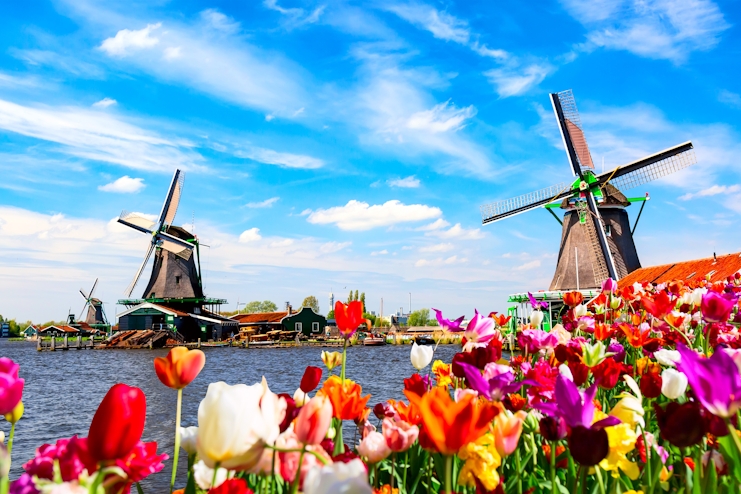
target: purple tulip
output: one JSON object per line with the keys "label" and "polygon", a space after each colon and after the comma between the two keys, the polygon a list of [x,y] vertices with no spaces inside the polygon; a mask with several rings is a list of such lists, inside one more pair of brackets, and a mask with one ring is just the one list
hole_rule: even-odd
{"label": "purple tulip", "polygon": [[622,362],[625,360],[626,354],[625,350],[622,344],[613,338],[610,343],[607,347],[607,352],[614,354],[613,359],[617,362]]}
{"label": "purple tulip", "polygon": [[595,408],[593,401],[597,391],[597,384],[593,385],[581,394],[576,384],[559,374],[556,380],[555,391],[556,403],[540,403],[535,406],[548,415],[563,418],[568,426],[572,428],[579,427],[603,429],[605,427],[616,425],[621,422],[618,418],[611,416],[592,424]]}
{"label": "purple tulip", "polygon": [[547,302],[540,302],[536,300],[532,293],[528,292],[528,297],[532,307],[535,310],[545,309],[549,306]]}
{"label": "purple tulip", "polygon": [[19,366],[10,359],[4,357],[0,359],[0,415],[4,415],[12,412],[21,400],[24,384],[24,380],[18,377]]}
{"label": "purple tulip", "polygon": [[607,278],[602,284],[602,290],[603,292],[607,292],[614,293],[618,288],[618,282],[611,278]]}
{"label": "purple tulip", "polygon": [[726,293],[720,294],[713,291],[709,291],[702,296],[701,306],[701,310],[703,318],[706,322],[711,322],[724,323],[728,320],[733,309],[738,301],[738,296],[732,293]]}
{"label": "purple tulip", "polygon": [[497,334],[495,327],[495,321],[489,317],[481,316],[476,309],[475,314],[465,329],[464,336],[467,342],[463,349],[464,352],[468,352],[477,347],[485,347]]}
{"label": "purple tulip", "polygon": [[527,380],[519,382],[515,382],[515,376],[511,370],[495,375],[488,380],[483,376],[478,368],[472,365],[462,362],[458,364],[463,370],[469,387],[488,399],[495,401],[500,401],[508,394],[519,391],[522,385],[526,384],[531,385],[537,385],[537,382]]}
{"label": "purple tulip", "polygon": [[717,351],[709,358],[698,355],[695,351],[680,344],[676,347],[682,357],[677,364],[677,368],[686,375],[689,383],[695,395],[702,405],[712,414],[724,418],[732,417],[741,407],[741,375],[732,357],[722,350]]}
{"label": "purple tulip", "polygon": [[451,321],[451,320],[444,318],[441,311],[433,308],[432,310],[436,313],[436,318],[440,326],[444,329],[451,332],[458,332],[462,331],[461,324],[466,316],[461,316],[457,319]]}
{"label": "purple tulip", "polygon": [[534,353],[542,349],[551,350],[555,348],[558,344],[558,340],[555,335],[538,329],[529,329],[527,330],[523,330],[518,338],[518,341],[521,347],[525,348],[528,353]]}

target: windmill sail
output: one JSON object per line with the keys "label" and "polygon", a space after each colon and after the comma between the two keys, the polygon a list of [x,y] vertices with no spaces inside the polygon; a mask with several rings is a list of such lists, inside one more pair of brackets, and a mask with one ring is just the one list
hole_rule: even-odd
{"label": "windmill sail", "polygon": [[127,288],[125,292],[126,296],[131,296],[132,293],[141,276],[142,273],[147,264],[150,257],[155,248],[155,244],[151,243],[148,247],[148,250],[143,261],[130,285]]}
{"label": "windmill sail", "polygon": [[608,182],[622,190],[627,190],[663,177],[690,166],[697,162],[692,143],[688,141],[636,161],[618,167],[611,171],[603,173],[597,176],[599,182],[602,186]]}
{"label": "windmill sail", "polygon": [[543,189],[509,199],[485,205],[480,206],[483,224],[494,222],[509,217],[540,207],[552,202],[572,195],[571,186],[564,183],[559,183]]}
{"label": "windmill sail", "polygon": [[172,225],[178,208],[184,181],[184,173],[180,170],[176,170],[166,197],[160,217],[160,229],[164,225]]}

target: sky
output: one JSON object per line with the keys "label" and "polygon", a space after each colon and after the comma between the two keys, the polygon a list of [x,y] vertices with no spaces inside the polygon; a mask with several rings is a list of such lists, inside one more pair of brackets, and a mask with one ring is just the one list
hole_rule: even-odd
{"label": "sky", "polygon": [[[482,227],[479,206],[571,180],[571,174],[547,94],[572,88],[596,168],[607,170],[690,139],[694,143],[698,164],[625,193],[633,197],[651,194],[634,237],[643,266],[741,251],[741,84],[741,8],[737,1],[683,0],[572,0],[527,2],[270,0],[243,2],[187,0],[177,2],[155,1],[30,0],[4,4],[0,18],[0,315],[39,322],[81,312],[84,301],[78,290],[99,281],[97,291],[111,320],[148,247],[148,237],[115,222],[121,210],[158,215],[174,169],[185,170],[184,192],[175,222],[196,233],[201,243],[205,294],[230,301],[225,310],[255,299],[299,305],[305,296],[315,295],[326,314],[330,292],[343,301],[350,289],[366,292],[367,309],[386,313],[432,306],[451,316],[506,309],[507,294],[547,289],[554,271],[561,233],[560,225],[543,209]],[[133,295],[145,288],[148,270]],[[638,206],[627,209],[634,221]]]}

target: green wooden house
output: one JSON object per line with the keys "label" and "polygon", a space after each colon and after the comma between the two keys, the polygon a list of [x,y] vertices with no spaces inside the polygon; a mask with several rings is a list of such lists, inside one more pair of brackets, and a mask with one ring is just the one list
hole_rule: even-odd
{"label": "green wooden house", "polygon": [[312,308],[306,307],[302,307],[300,310],[285,317],[280,321],[286,331],[295,331],[300,332],[309,337],[323,335],[327,322],[326,318],[322,315],[315,312]]}

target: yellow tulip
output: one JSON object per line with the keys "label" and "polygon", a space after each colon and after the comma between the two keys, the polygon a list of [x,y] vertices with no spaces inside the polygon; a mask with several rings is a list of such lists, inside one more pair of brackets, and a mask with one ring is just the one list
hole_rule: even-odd
{"label": "yellow tulip", "polygon": [[336,367],[342,363],[342,354],[339,352],[332,352],[322,351],[321,358],[326,367],[331,371]]}
{"label": "yellow tulip", "polygon": [[19,402],[13,410],[13,411],[9,413],[4,416],[6,420],[12,424],[16,423],[22,418],[24,411],[24,407],[23,402]]}

